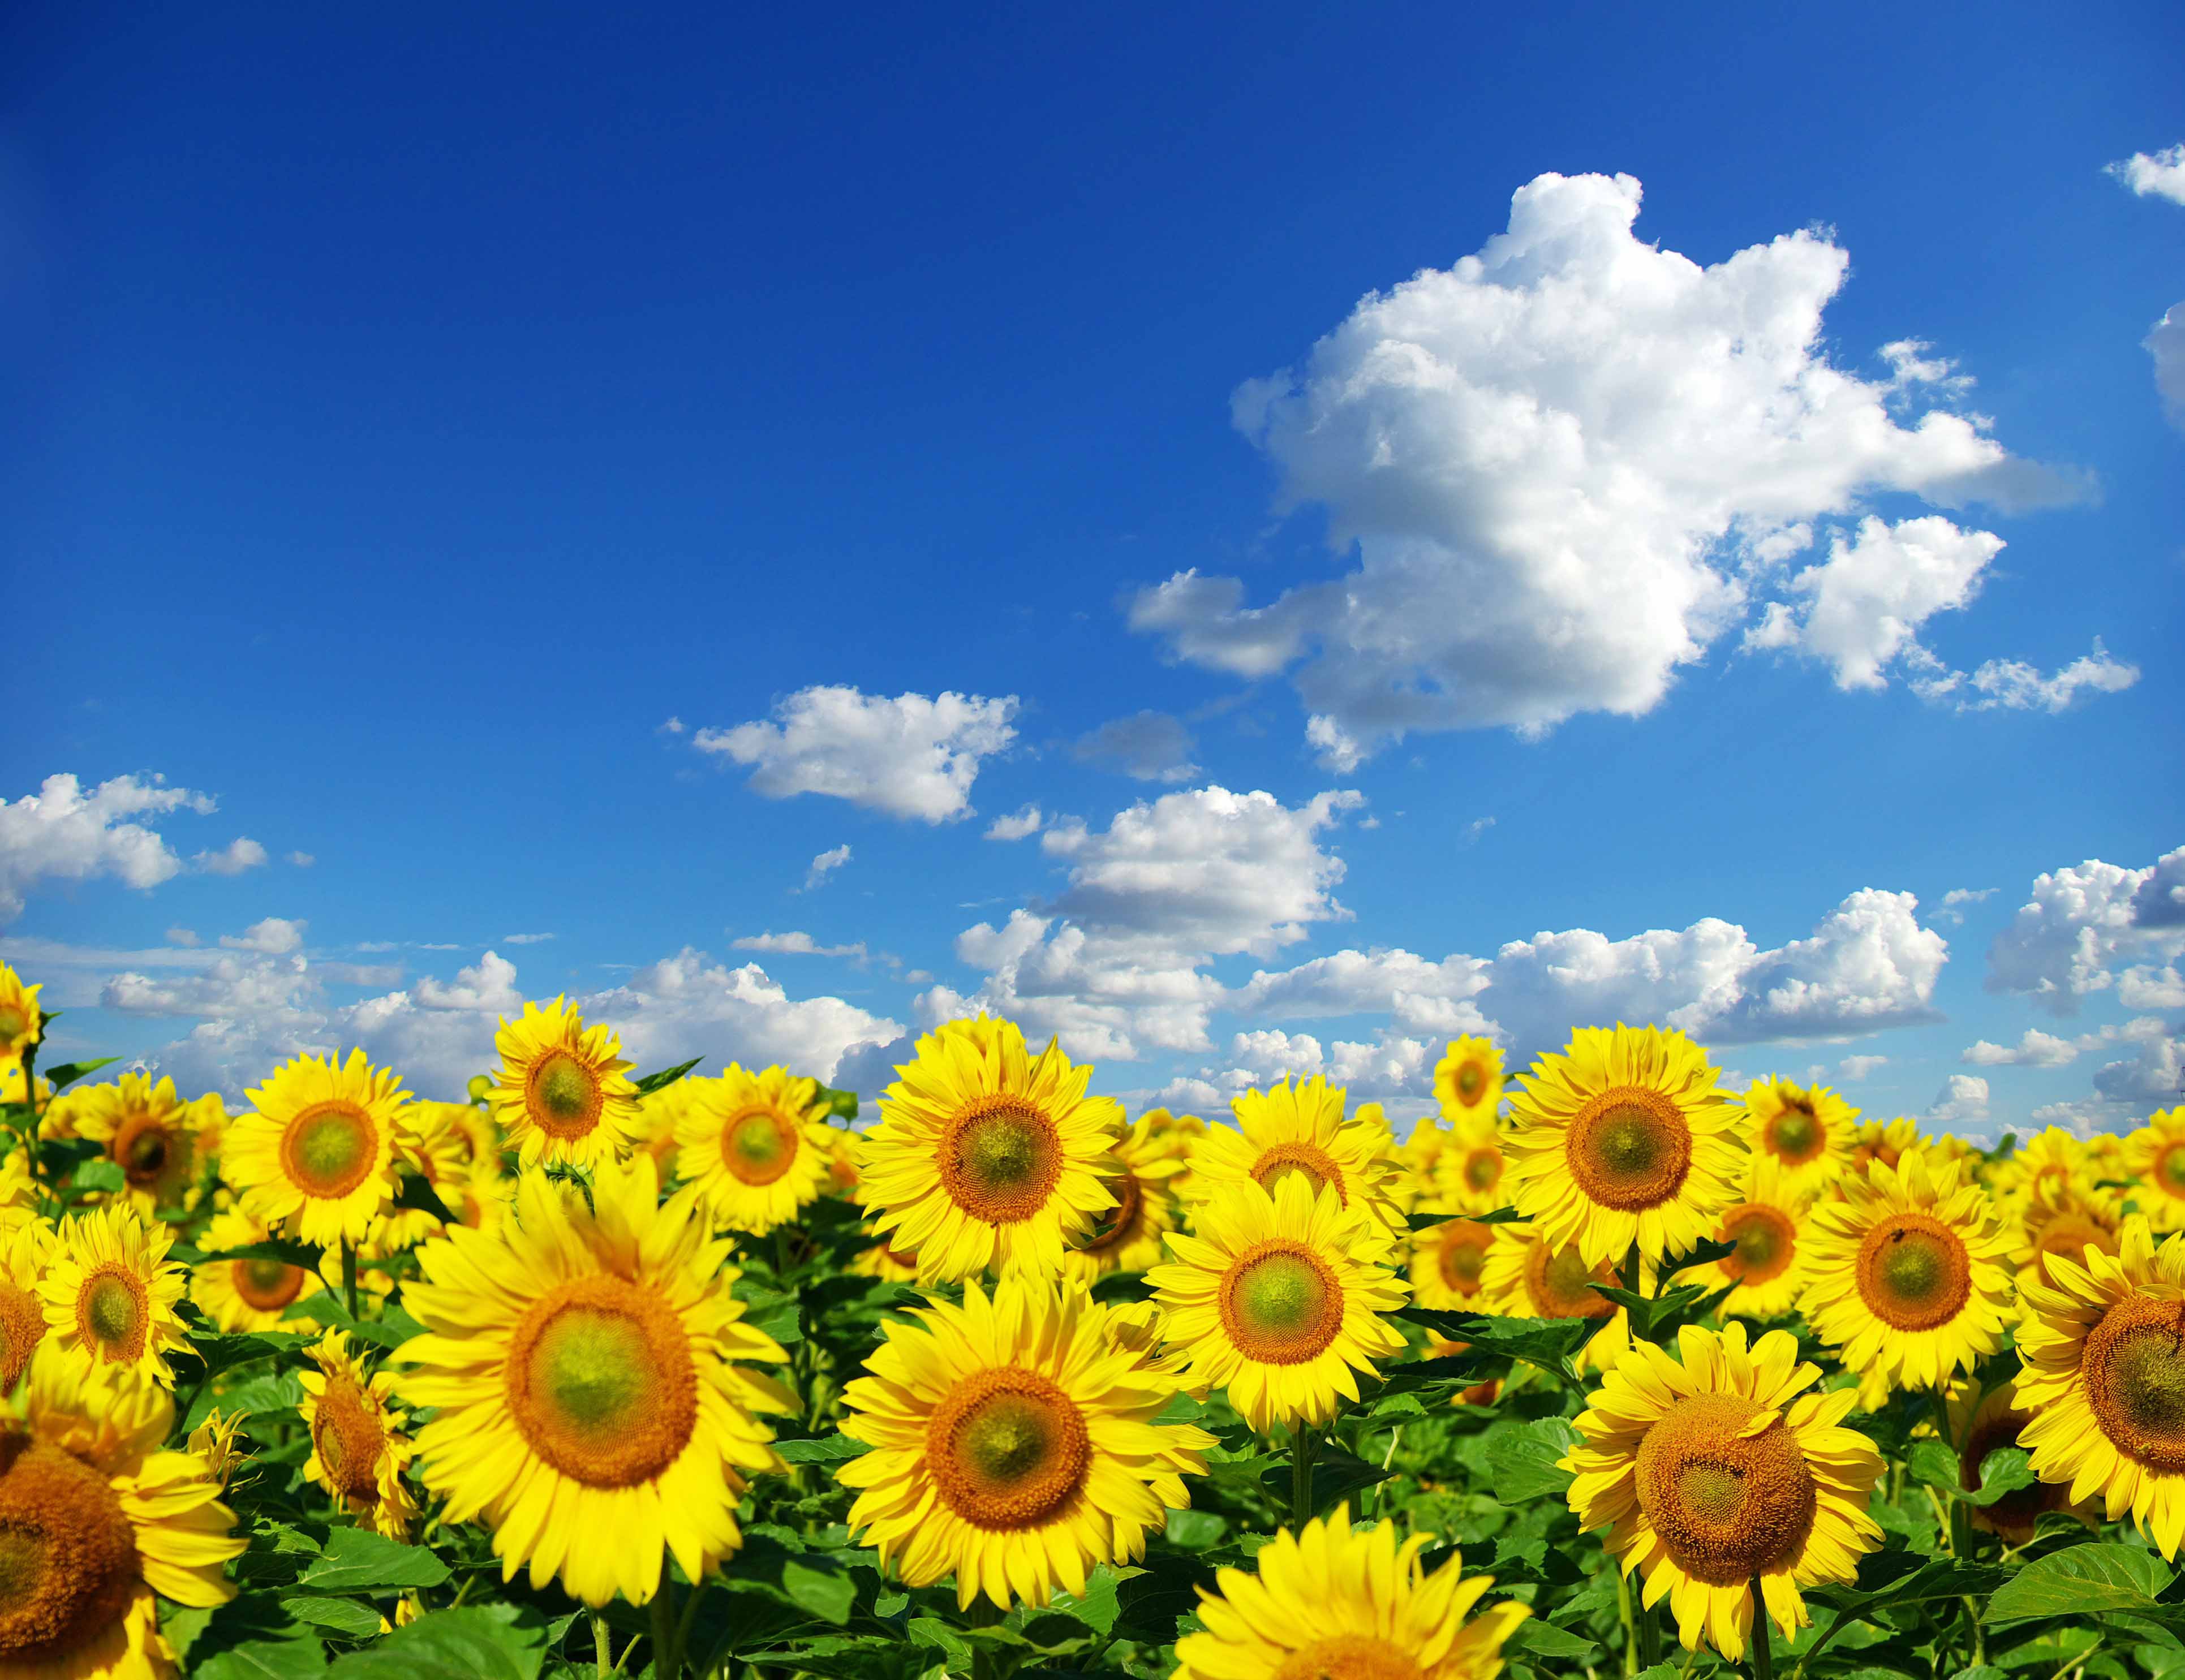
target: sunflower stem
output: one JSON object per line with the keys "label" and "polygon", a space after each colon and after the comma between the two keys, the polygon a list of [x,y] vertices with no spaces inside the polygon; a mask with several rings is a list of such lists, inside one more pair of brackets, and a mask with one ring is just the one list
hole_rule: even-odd
{"label": "sunflower stem", "polygon": [[668,1556],[663,1549],[660,1579],[651,1605],[653,1680],[673,1680],[680,1672],[673,1599],[673,1585]]}
{"label": "sunflower stem", "polygon": [[1635,1595],[1633,1611],[1640,1651],[1640,1669],[1651,1668],[1661,1660],[1660,1630],[1654,1610],[1645,1603],[1643,1594]]}
{"label": "sunflower stem", "polygon": [[605,1680],[614,1671],[611,1659],[610,1641],[607,1623],[602,1612],[594,1610],[590,1614],[595,1644],[596,1673],[599,1680]]}
{"label": "sunflower stem", "polygon": [[1753,1639],[1752,1654],[1752,1671],[1755,1680],[1773,1680],[1774,1668],[1768,1614],[1760,1577],[1756,1573],[1751,1578]]}
{"label": "sunflower stem", "polygon": [[[1639,1672],[1633,1599],[1629,1576],[1620,1568],[1617,1569],[1618,1610],[1623,1633],[1623,1672],[1627,1680]],[[1615,1561],[1612,1559],[1610,1567],[1616,1568]]]}
{"label": "sunflower stem", "polygon": [[356,1255],[353,1243],[345,1235],[341,1241],[344,1287],[348,1314],[353,1321],[360,1318],[357,1279]]}
{"label": "sunflower stem", "polygon": [[1290,1514],[1292,1529],[1301,1531],[1303,1525],[1313,1517],[1312,1465],[1317,1442],[1316,1434],[1300,1421],[1293,1426],[1291,1456],[1292,1478]]}

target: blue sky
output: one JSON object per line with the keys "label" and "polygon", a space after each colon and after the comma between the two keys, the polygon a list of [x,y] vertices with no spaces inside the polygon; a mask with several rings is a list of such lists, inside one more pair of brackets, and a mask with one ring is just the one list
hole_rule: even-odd
{"label": "blue sky", "polygon": [[263,8],[18,8],[0,69],[0,539],[21,603],[0,846],[0,953],[51,985],[57,1053],[118,1053],[236,1093],[286,1055],[360,1041],[429,1092],[461,1082],[517,996],[584,995],[642,1062],[780,1058],[876,1093],[908,1035],[972,1000],[1098,1059],[1104,1089],[1205,1109],[1282,1069],[1322,1070],[1414,1113],[1450,1032],[1493,1030],[1521,1056],[1618,1016],[1686,1024],[1742,1075],[1816,1069],[1869,1111],[1953,1125],[2130,1125],[2181,1084],[2185,812],[2175,661],[2185,617],[2185,27],[2154,4],[1639,19],[1616,9],[1492,20],[1442,7],[931,17],[408,8],[338,20]]}

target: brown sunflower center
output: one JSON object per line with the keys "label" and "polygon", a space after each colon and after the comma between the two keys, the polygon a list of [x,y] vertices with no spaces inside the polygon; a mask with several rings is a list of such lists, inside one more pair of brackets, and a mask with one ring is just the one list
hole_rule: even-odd
{"label": "brown sunflower center", "polygon": [[1469,1190],[1485,1192],[1499,1185],[1504,1169],[1503,1158],[1498,1147],[1484,1143],[1468,1151],[1463,1162],[1461,1170],[1463,1179]]}
{"label": "brown sunflower center", "polygon": [[2176,1142],[2165,1147],[2158,1160],[2154,1176],[2167,1193],[2185,1197],[2185,1142]]}
{"label": "brown sunflower center", "polygon": [[328,1374],[324,1392],[317,1401],[312,1428],[313,1443],[328,1483],[338,1493],[354,1499],[373,1502],[377,1497],[377,1470],[387,1437],[379,1409],[347,1373]]}
{"label": "brown sunflower center", "polygon": [[1663,1093],[1637,1086],[1620,1086],[1600,1092],[1587,1102],[1570,1125],[1565,1147],[1567,1161],[1577,1185],[1594,1203],[1625,1212],[1653,1208],[1673,1198],[1683,1186],[1690,1162],[1692,1142],[1689,1125],[1674,1101]]}
{"label": "brown sunflower center", "polygon": [[1251,1170],[1251,1176],[1273,1196],[1285,1178],[1301,1178],[1315,1197],[1322,1187],[1333,1185],[1342,1204],[1348,1206],[1347,1191],[1341,1169],[1327,1152],[1310,1143],[1287,1142],[1271,1147],[1260,1154]]}
{"label": "brown sunflower center", "polygon": [[1810,1162],[1820,1153],[1826,1142],[1825,1132],[1809,1102],[1792,1098],[1766,1124],[1763,1136],[1769,1151],[1787,1164],[1798,1165]]}
{"label": "brown sunflower center", "polygon": [[1333,1342],[1342,1326],[1344,1305],[1340,1281],[1327,1262],[1294,1239],[1271,1238],[1255,1243],[1230,1264],[1219,1287],[1219,1314],[1233,1345],[1247,1358],[1259,1363],[1286,1365],[1302,1363],[1316,1357]]}
{"label": "brown sunflower center", "polygon": [[1417,1680],[1423,1672],[1417,1660],[1389,1641],[1370,1635],[1341,1634],[1313,1642],[1291,1653],[1273,1671],[1270,1680]]}
{"label": "brown sunflower center", "polygon": [[12,1393],[29,1365],[32,1354],[48,1328],[39,1301],[9,1279],[0,1276],[0,1393]]}
{"label": "brown sunflower center", "polygon": [[142,1579],[132,1524],[105,1476],[59,1448],[15,1433],[0,1440],[0,1664],[16,1672],[74,1672],[86,1647],[121,1623]]}
{"label": "brown sunflower center", "polygon": [[1735,1251],[1720,1262],[1724,1272],[1744,1285],[1758,1285],[1771,1281],[1788,1269],[1795,1254],[1796,1228],[1789,1216],[1779,1208],[1766,1204],[1747,1203],[1735,1207],[1724,1215],[1720,1231],[1721,1240],[1735,1242]]}
{"label": "brown sunflower center", "polygon": [[1470,1296],[1478,1292],[1487,1249],[1492,1240],[1491,1229],[1469,1221],[1452,1221],[1447,1228],[1437,1257],[1439,1275],[1445,1286],[1459,1295]]}
{"label": "brown sunflower center", "polygon": [[1869,1309],[1892,1328],[1907,1331],[1931,1330],[1949,1322],[1964,1309],[1970,1295],[1970,1264],[1964,1243],[1954,1231],[1930,1215],[1904,1211],[1879,1222],[1865,1236],[1858,1257],[1857,1273],[1859,1291]]}
{"label": "brown sunflower center", "polygon": [[770,1185],[782,1177],[795,1164],[800,1141],[795,1125],[768,1107],[748,1110],[732,1115],[723,1127],[721,1144],[723,1163],[727,1170],[740,1182],[755,1187]]}
{"label": "brown sunflower center", "polygon": [[1045,1207],[1060,1177],[1065,1158],[1059,1134],[1052,1119],[1027,1098],[1009,1093],[993,1093],[975,1099],[952,1120],[943,1134],[939,1159],[942,1183],[958,1208],[973,1218],[989,1224],[1011,1224],[1025,1220]]}
{"label": "brown sunflower center", "polygon": [[308,1196],[335,1200],[346,1196],[365,1181],[375,1164],[379,1141],[377,1127],[360,1106],[343,1099],[331,1099],[309,1106],[289,1122],[282,1136],[282,1153],[287,1176]]}
{"label": "brown sunflower center", "polygon": [[1064,1391],[1044,1376],[1012,1367],[980,1371],[961,1381],[935,1410],[927,1430],[927,1465],[940,1496],[959,1517],[978,1527],[1005,1531],[1040,1526],[1076,1496],[1085,1481],[1091,1454],[1089,1436],[1081,1409]]}
{"label": "brown sunflower center", "polygon": [[1455,1082],[1457,1092],[1461,1101],[1467,1105],[1475,1103],[1488,1083],[1487,1069],[1478,1059],[1467,1059],[1457,1069]]}
{"label": "brown sunflower center", "polygon": [[23,1034],[31,1024],[26,1012],[15,1002],[0,1002],[0,1040],[11,1041]]}
{"label": "brown sunflower center", "polygon": [[1613,1314],[1615,1304],[1593,1289],[1594,1285],[1615,1282],[1606,1264],[1589,1270],[1577,1246],[1556,1249],[1543,1242],[1534,1242],[1525,1262],[1528,1295],[1539,1317],[1601,1319]]}
{"label": "brown sunflower center", "polygon": [[526,1086],[527,1112],[530,1119],[552,1137],[570,1141],[588,1136],[598,1124],[603,1106],[605,1090],[595,1071],[567,1050],[555,1049],[540,1057],[529,1070]]}
{"label": "brown sunflower center", "polygon": [[156,1186],[183,1152],[181,1141],[159,1119],[148,1115],[135,1116],[117,1130],[110,1147],[110,1158],[122,1168],[126,1181],[133,1186],[148,1187]]}
{"label": "brown sunflower center", "polygon": [[149,1317],[149,1296],[143,1281],[117,1264],[109,1263],[92,1270],[78,1289],[76,1304],[77,1331],[87,1347],[98,1359],[109,1362],[136,1361],[144,1352]]}
{"label": "brown sunflower center", "polygon": [[1737,1395],[1702,1394],[1679,1402],[1643,1437],[1636,1457],[1636,1489],[1640,1504],[1679,1567],[1711,1585],[1744,1587],[1752,1576],[1784,1566],[1799,1552],[1818,1510],[1816,1485],[1796,1436],[1780,1416],[1753,1433],[1745,1433],[1759,1411],[1753,1403]]}
{"label": "brown sunflower center", "polygon": [[518,1427],[539,1458],[573,1480],[596,1487],[627,1487],[651,1481],[673,1463],[692,1438],[697,1418],[697,1375],[686,1330],[669,1304],[641,1284],[612,1275],[596,1275],[559,1284],[528,1310],[511,1337],[506,1385],[509,1403]]}
{"label": "brown sunflower center", "polygon": [[2088,1401],[2101,1429],[2118,1450],[2143,1465],[2167,1474],[2185,1471],[2185,1302],[2135,1295],[2110,1307],[2087,1337],[2082,1359]]}
{"label": "brown sunflower center", "polygon": [[254,1309],[264,1312],[279,1311],[296,1298],[305,1286],[306,1274],[302,1268],[275,1259],[246,1259],[232,1263],[231,1281],[238,1296]]}
{"label": "brown sunflower center", "polygon": [[1107,1182],[1117,1199],[1117,1206],[1101,1216],[1103,1222],[1081,1246],[1083,1253],[1104,1253],[1126,1245],[1137,1235],[1144,1206],[1143,1192],[1136,1176],[1126,1169]]}

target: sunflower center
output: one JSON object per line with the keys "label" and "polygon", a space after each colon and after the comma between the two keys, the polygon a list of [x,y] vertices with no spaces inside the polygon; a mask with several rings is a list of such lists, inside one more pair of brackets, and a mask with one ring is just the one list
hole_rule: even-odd
{"label": "sunflower center", "polygon": [[1061,1175],[1064,1159],[1060,1137],[1053,1120],[1027,1098],[1009,1093],[994,1093],[975,1099],[948,1125],[941,1143],[940,1164],[942,1184],[959,1208],[973,1218],[991,1225],[1020,1222],[1045,1207]]}
{"label": "sunflower center", "polygon": [[1117,1206],[1104,1216],[1104,1222],[1081,1246],[1083,1253],[1104,1253],[1124,1245],[1136,1235],[1143,1204],[1143,1192],[1135,1175],[1125,1169],[1108,1183],[1117,1198]]}
{"label": "sunflower center", "polygon": [[1477,1060],[1467,1060],[1458,1069],[1456,1080],[1456,1089],[1461,1100],[1467,1104],[1475,1102],[1487,1082],[1486,1070]]}
{"label": "sunflower center", "polygon": [[122,1622],[142,1577],[132,1525],[104,1476],[59,1448],[14,1434],[0,1445],[0,1662],[12,1672],[75,1672],[79,1653]]}
{"label": "sunflower center", "polygon": [[1614,1282],[1605,1267],[1588,1269],[1577,1246],[1552,1250],[1546,1243],[1535,1242],[1527,1259],[1526,1273],[1528,1296],[1540,1317],[1601,1319],[1612,1315],[1615,1304],[1593,1289],[1593,1284]]}
{"label": "sunflower center", "polygon": [[1760,1410],[1752,1401],[1735,1395],[1704,1394],[1681,1400],[1646,1432],[1636,1456],[1636,1488],[1640,1504],[1681,1569],[1713,1586],[1744,1586],[1754,1576],[1782,1567],[1796,1556],[1810,1530],[1818,1507],[1815,1483],[1796,1436],[1779,1415],[1753,1433],[1744,1433]]}
{"label": "sunflower center", "polygon": [[249,1259],[232,1263],[232,1282],[238,1294],[253,1309],[260,1311],[278,1311],[299,1297],[305,1281],[304,1269],[274,1259]]}
{"label": "sunflower center", "polygon": [[1250,1175],[1273,1196],[1282,1182],[1288,1177],[1301,1178],[1315,1197],[1322,1187],[1333,1185],[1343,1205],[1349,1204],[1343,1172],[1328,1153],[1316,1146],[1301,1142],[1287,1142],[1269,1147],[1258,1158]]}
{"label": "sunflower center", "polygon": [[12,1393],[30,1364],[32,1354],[48,1328],[39,1301],[6,1277],[0,1277],[0,1393]]}
{"label": "sunflower center", "polygon": [[283,1164],[291,1180],[309,1196],[327,1200],[344,1197],[365,1181],[375,1163],[379,1137],[372,1119],[357,1104],[333,1098],[307,1108],[289,1122],[282,1138]]}
{"label": "sunflower center", "polygon": [[1770,1152],[1789,1165],[1804,1164],[1819,1154],[1825,1142],[1825,1134],[1813,1108],[1807,1102],[1793,1100],[1769,1121],[1764,1136]]}
{"label": "sunflower center", "polygon": [[0,1003],[0,1040],[12,1040],[24,1033],[30,1024],[28,1016],[20,1007],[11,1002]]}
{"label": "sunflower center", "polygon": [[1781,1275],[1790,1266],[1795,1253],[1796,1229],[1791,1219],[1781,1210],[1766,1204],[1747,1203],[1731,1208],[1723,1218],[1720,1239],[1735,1242],[1735,1251],[1720,1262],[1724,1272],[1745,1285],[1763,1284]]}
{"label": "sunflower center", "polygon": [[1455,1225],[1442,1243],[1438,1259],[1439,1275],[1445,1286],[1458,1294],[1468,1296],[1476,1293],[1479,1288],[1487,1247],[1490,1239],[1484,1228],[1465,1222]]}
{"label": "sunflower center", "polygon": [[570,1139],[588,1136],[598,1123],[603,1105],[604,1090],[595,1072],[567,1050],[554,1049],[539,1058],[531,1069],[527,1082],[527,1110],[530,1119],[551,1137]]}
{"label": "sunflower center", "polygon": [[1273,1671],[1270,1680],[1416,1680],[1423,1672],[1416,1659],[1388,1641],[1370,1635],[1343,1634],[1313,1642],[1292,1653]]}
{"label": "sunflower center", "polygon": [[782,1177],[795,1163],[799,1141],[795,1127],[769,1108],[757,1108],[734,1115],[723,1128],[722,1159],[728,1171],[741,1182],[754,1186],[770,1185]]}
{"label": "sunflower center", "polygon": [[2087,1337],[2082,1360],[2089,1404],[2103,1432],[2121,1452],[2149,1467],[2166,1474],[2185,1471],[2185,1302],[2133,1296],[2110,1308]]}
{"label": "sunflower center", "polygon": [[1221,1281],[1219,1295],[1220,1316],[1233,1345],[1247,1358],[1262,1364],[1294,1365],[1316,1359],[1334,1339],[1342,1326],[1344,1303],[1339,1281],[1327,1262],[1295,1241],[1275,1237],[1256,1243],[1231,1264]]}
{"label": "sunflower center", "polygon": [[316,1405],[312,1430],[314,1445],[328,1482],[337,1493],[351,1499],[370,1502],[378,1498],[377,1471],[385,1443],[385,1430],[377,1407],[347,1374],[330,1374]]}
{"label": "sunflower center", "polygon": [[1049,1520],[1077,1494],[1086,1477],[1091,1454],[1089,1435],[1081,1410],[1067,1393],[1045,1376],[1013,1367],[979,1371],[960,1382],[935,1410],[927,1431],[927,1465],[941,1498],[958,1515],[977,1527],[1005,1531],[1036,1527]]}
{"label": "sunflower center", "polygon": [[558,1285],[528,1309],[511,1337],[506,1383],[511,1409],[522,1432],[539,1457],[564,1476],[593,1487],[627,1487],[651,1481],[672,1465],[691,1440],[697,1420],[697,1376],[687,1333],[674,1310],[650,1288],[613,1275],[597,1275]]}
{"label": "sunflower center", "polygon": [[1970,1297],[1970,1264],[1963,1241],[1953,1231],[1930,1215],[1901,1212],[1875,1225],[1866,1236],[1858,1255],[1857,1274],[1861,1296],[1875,1314],[1896,1330],[1911,1331],[1931,1330],[1953,1320]]}
{"label": "sunflower center", "polygon": [[143,1353],[149,1303],[142,1281],[117,1267],[110,1265],[93,1272],[79,1289],[77,1301],[78,1331],[83,1341],[109,1361],[133,1361]]}
{"label": "sunflower center", "polygon": [[1677,1104],[1667,1095],[1639,1086],[1612,1087],[1590,1099],[1570,1125],[1566,1145],[1567,1161],[1580,1189],[1595,1203],[1624,1212],[1656,1207],[1676,1196],[1685,1180],[1691,1157],[1690,1130]]}
{"label": "sunflower center", "polygon": [[112,1145],[111,1158],[122,1168],[126,1180],[132,1186],[147,1186],[157,1184],[177,1153],[176,1141],[161,1124],[148,1117],[140,1117],[116,1134]]}
{"label": "sunflower center", "polygon": [[1503,1160],[1499,1148],[1492,1145],[1484,1145],[1468,1151],[1461,1169],[1463,1179],[1468,1188],[1475,1192],[1484,1192],[1493,1189],[1499,1182],[1503,1172]]}
{"label": "sunflower center", "polygon": [[2185,1144],[2172,1144],[2165,1150],[2158,1163],[2156,1175],[2168,1193],[2185,1197]]}

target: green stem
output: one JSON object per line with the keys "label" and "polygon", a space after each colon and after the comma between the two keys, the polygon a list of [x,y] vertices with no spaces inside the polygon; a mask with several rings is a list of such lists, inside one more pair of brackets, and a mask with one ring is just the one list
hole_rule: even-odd
{"label": "green stem", "polygon": [[590,1614],[595,1644],[596,1673],[599,1680],[606,1680],[613,1672],[607,1624],[602,1611],[593,1610]]}
{"label": "green stem", "polygon": [[676,1663],[680,1668],[686,1661],[690,1638],[699,1605],[707,1592],[707,1582],[702,1579],[693,1583],[676,1627],[673,1648]]}
{"label": "green stem", "polygon": [[1629,1577],[1612,1560],[1608,1566],[1617,1571],[1618,1605],[1619,1619],[1623,1633],[1623,1672],[1627,1680],[1639,1672],[1633,1599]]}
{"label": "green stem", "polygon": [[1301,1532],[1304,1524],[1313,1517],[1312,1465],[1317,1442],[1316,1435],[1300,1421],[1293,1426],[1291,1449],[1292,1482],[1289,1513],[1293,1529]]}
{"label": "green stem", "polygon": [[1635,1596],[1633,1609],[1640,1651],[1640,1662],[1642,1669],[1650,1668],[1661,1660],[1660,1629],[1655,1611],[1644,1603],[1643,1593]]}
{"label": "green stem", "polygon": [[1755,1680],[1773,1680],[1774,1668],[1768,1613],[1760,1577],[1757,1573],[1751,1577],[1750,1589],[1752,1606],[1752,1672]]}
{"label": "green stem", "polygon": [[652,1651],[652,1672],[654,1680],[673,1680],[679,1672],[679,1644],[676,1638],[673,1582],[668,1557],[663,1550],[660,1579],[651,1605]]}
{"label": "green stem", "polygon": [[1639,1245],[1635,1239],[1629,1247],[1621,1269],[1620,1287],[1625,1290],[1635,1294],[1640,1292],[1641,1272]]}
{"label": "green stem", "polygon": [[356,1270],[356,1258],[354,1244],[344,1236],[341,1242],[344,1287],[348,1314],[353,1321],[360,1317]]}

